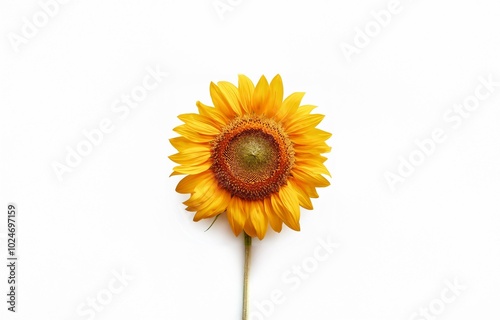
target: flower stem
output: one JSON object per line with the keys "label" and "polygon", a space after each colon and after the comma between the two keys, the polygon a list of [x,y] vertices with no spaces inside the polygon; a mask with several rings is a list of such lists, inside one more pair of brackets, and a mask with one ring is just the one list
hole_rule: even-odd
{"label": "flower stem", "polygon": [[244,232],[245,255],[244,262],[244,267],[243,290],[243,301],[242,318],[243,320],[247,320],[248,310],[248,284],[249,268],[250,256],[251,250],[252,238],[249,236]]}

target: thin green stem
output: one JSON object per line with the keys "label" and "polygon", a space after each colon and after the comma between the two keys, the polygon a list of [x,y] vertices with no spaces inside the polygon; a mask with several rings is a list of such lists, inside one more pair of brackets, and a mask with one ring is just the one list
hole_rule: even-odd
{"label": "thin green stem", "polygon": [[244,266],[243,289],[243,301],[242,318],[243,320],[247,320],[248,312],[248,284],[249,270],[250,256],[251,250],[252,238],[249,236],[244,232],[245,255],[244,262]]}

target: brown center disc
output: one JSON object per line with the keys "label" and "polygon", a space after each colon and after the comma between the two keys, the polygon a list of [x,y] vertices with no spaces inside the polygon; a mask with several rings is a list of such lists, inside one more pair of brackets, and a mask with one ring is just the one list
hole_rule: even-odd
{"label": "brown center disc", "polygon": [[285,185],[294,162],[294,151],[290,140],[280,125],[273,120],[261,117],[242,116],[235,119],[224,128],[221,134],[213,141],[212,154],[213,162],[212,169],[220,185],[234,196],[249,200],[259,200],[263,199],[273,192],[277,192],[281,186]]}

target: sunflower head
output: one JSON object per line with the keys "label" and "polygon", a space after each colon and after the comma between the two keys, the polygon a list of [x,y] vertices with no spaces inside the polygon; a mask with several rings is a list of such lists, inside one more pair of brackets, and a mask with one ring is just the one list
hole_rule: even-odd
{"label": "sunflower head", "polygon": [[198,113],[183,114],[178,117],[185,123],[173,129],[181,136],[169,140],[179,152],[168,158],[180,165],[174,167],[173,174],[187,175],[177,185],[176,192],[191,194],[185,203],[188,211],[195,212],[194,221],[211,218],[225,212],[229,223],[236,236],[243,232],[263,240],[269,224],[275,232],[281,232],[283,222],[293,230],[300,230],[300,208],[313,209],[310,198],[318,198],[316,187],[325,187],[329,185],[323,174],[330,175],[323,162],[327,159],[320,154],[331,151],[325,141],[332,135],[316,127],[325,116],[311,113],[315,106],[307,105],[299,106],[304,93],[293,93],[284,100],[282,78],[278,75],[269,83],[263,75],[256,86],[245,75],[239,75],[238,87],[228,82],[210,83],[210,91],[213,107],[197,102]]}

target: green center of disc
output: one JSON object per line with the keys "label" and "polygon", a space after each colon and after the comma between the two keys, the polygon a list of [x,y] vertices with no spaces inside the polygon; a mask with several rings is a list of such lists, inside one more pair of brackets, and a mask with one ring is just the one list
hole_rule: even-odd
{"label": "green center of disc", "polygon": [[278,146],[272,136],[265,133],[259,130],[250,130],[244,132],[233,138],[226,151],[226,158],[233,174],[241,180],[250,183],[264,180],[272,176],[278,166],[279,150]]}

